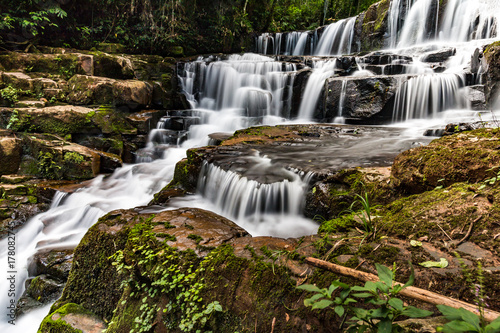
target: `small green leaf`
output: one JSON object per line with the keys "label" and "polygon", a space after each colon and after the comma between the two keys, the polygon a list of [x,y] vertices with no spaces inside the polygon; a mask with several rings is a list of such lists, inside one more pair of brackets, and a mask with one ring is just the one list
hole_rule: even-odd
{"label": "small green leaf", "polygon": [[429,316],[433,314],[433,312],[421,309],[412,306],[408,306],[403,312],[402,310],[402,315],[409,316],[407,317],[414,318],[420,318]]}
{"label": "small green leaf", "polygon": [[393,274],[391,270],[385,266],[377,263],[375,263],[379,279],[383,282],[388,286],[392,286],[393,276]]}
{"label": "small green leaf", "polygon": [[321,289],[314,285],[308,284],[302,284],[304,285],[297,286],[297,289],[303,290],[311,292],[321,292]]}
{"label": "small green leaf", "polygon": [[438,262],[432,261],[428,261],[420,263],[421,266],[429,268],[432,267],[440,268],[444,268],[448,266],[448,261],[444,258],[440,258],[440,261]]}
{"label": "small green leaf", "polygon": [[415,240],[411,240],[410,243],[411,246],[414,247],[420,247],[422,246],[422,242]]}
{"label": "small green leaf", "polygon": [[441,313],[445,316],[445,318],[451,321],[456,320],[460,320],[461,318],[461,314],[459,310],[449,306],[445,305],[436,305],[436,306]]}
{"label": "small green leaf", "polygon": [[332,304],[333,304],[333,302],[329,300],[324,299],[320,301],[315,303],[312,307],[313,311],[315,309],[322,309],[326,308]]}
{"label": "small green leaf", "polygon": [[477,331],[474,326],[466,322],[459,320],[455,320],[448,323],[443,326],[443,332],[448,333],[464,332],[468,332],[472,331],[473,332]]}
{"label": "small green leaf", "polygon": [[366,298],[371,297],[374,295],[370,293],[356,293],[358,294],[353,294],[352,296],[360,298]]}
{"label": "small green leaf", "polygon": [[339,305],[334,308],[335,313],[340,317],[342,317],[344,315],[345,311],[344,307]]}
{"label": "small green leaf", "polygon": [[404,310],[404,306],[403,301],[397,298],[391,298],[388,302],[388,304],[394,308],[399,311],[403,311]]}
{"label": "small green leaf", "polygon": [[379,333],[391,333],[392,331],[392,323],[390,319],[382,319],[377,325],[378,330],[376,331]]}

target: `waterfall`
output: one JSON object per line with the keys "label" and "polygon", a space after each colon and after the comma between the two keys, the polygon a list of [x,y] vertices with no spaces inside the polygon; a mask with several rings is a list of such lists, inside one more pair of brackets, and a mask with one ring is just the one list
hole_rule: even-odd
{"label": "waterfall", "polygon": [[396,48],[400,30],[402,27],[408,10],[413,4],[414,0],[392,0],[390,6],[388,14],[388,35],[387,46],[390,48]]}
{"label": "waterfall", "polygon": [[[257,162],[249,172],[268,176],[272,173],[283,180],[269,183],[263,183],[240,175],[234,172],[225,170],[213,164],[204,163],[199,179],[198,188],[201,195],[207,199],[214,205],[211,209],[238,222],[243,227],[254,235],[268,234],[270,228],[283,237],[289,237],[313,233],[316,227],[311,221],[301,218],[304,201],[305,191],[312,174],[300,175],[292,171],[272,165],[271,160],[265,157],[254,156],[252,159]],[[284,226],[288,224],[289,228]]]}
{"label": "waterfall", "polygon": [[401,31],[399,39],[398,47],[405,47],[423,43],[425,41],[429,40],[435,36],[438,19],[437,14],[439,11],[439,0],[418,0],[412,6],[408,13]]}
{"label": "waterfall", "polygon": [[276,33],[274,37],[268,33],[264,33],[256,38],[256,52],[262,54],[269,54],[270,44],[274,46],[272,51],[274,55],[319,55],[323,56],[349,54],[359,50],[353,47],[354,42],[356,16],[347,19],[343,19],[326,26],[318,40],[318,30],[314,31]]}
{"label": "waterfall", "polygon": [[353,51],[352,47],[354,35],[354,27],[356,20],[355,16],[348,19],[344,19],[329,25],[325,30],[320,38],[316,49],[314,53],[316,55],[328,56],[329,55],[336,55],[349,54]]}
{"label": "waterfall", "polygon": [[461,109],[469,107],[467,101],[461,93],[459,89],[464,86],[465,77],[457,74],[427,74],[411,78],[402,84],[396,92],[393,115],[393,121],[404,121],[417,118],[423,119],[437,117],[438,113],[450,109]]}
{"label": "waterfall", "polygon": [[303,94],[299,109],[298,119],[308,120],[312,119],[318,103],[320,94],[324,88],[324,84],[326,79],[334,75],[336,67],[337,59],[322,61],[314,61],[314,69],[308,80],[305,88]]}
{"label": "waterfall", "polygon": [[472,40],[491,38],[497,36],[500,19],[499,3],[495,0],[449,0],[446,5],[442,19],[438,17],[439,9],[439,0],[392,0],[389,11],[388,26],[388,40],[387,44],[388,48],[407,47],[433,40],[438,40],[446,42],[464,42]]}
{"label": "waterfall", "polygon": [[490,8],[487,2],[464,0],[449,0],[447,4],[438,38],[443,41],[467,41],[477,39],[484,39],[496,36],[500,17],[500,13],[494,7]]}
{"label": "waterfall", "polygon": [[[194,109],[198,108],[217,111],[225,109],[233,109],[243,117],[249,117],[282,116],[281,112],[285,104],[289,110],[292,86],[296,69],[296,64],[278,62],[271,58],[254,54],[247,54],[243,55],[232,55],[225,61],[212,61],[207,64],[203,58],[191,64],[186,64],[180,76],[182,88],[188,89],[185,94]],[[194,81],[204,85],[196,86]],[[289,93],[284,94],[287,89]]]}

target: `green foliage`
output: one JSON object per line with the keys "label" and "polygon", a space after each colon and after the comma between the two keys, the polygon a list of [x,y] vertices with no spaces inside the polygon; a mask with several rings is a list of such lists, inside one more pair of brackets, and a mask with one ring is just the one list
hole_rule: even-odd
{"label": "green foliage", "polygon": [[494,333],[500,332],[500,316],[492,322],[488,324],[484,321],[484,318],[463,308],[456,309],[445,305],[437,305],[438,310],[444,315],[446,319],[450,321],[438,329],[439,331],[447,333],[464,332]]}
{"label": "green foliage", "polygon": [[[388,332],[403,332],[402,328],[394,322],[400,317],[405,316],[412,318],[428,317],[432,312],[424,310],[411,306],[405,306],[402,300],[396,297],[399,292],[405,288],[412,285],[414,281],[414,275],[413,268],[409,279],[406,284],[402,285],[394,282],[395,266],[392,270],[382,265],[376,263],[375,265],[378,273],[379,281],[375,282],[371,281],[366,282],[364,286],[357,286],[351,287],[337,280],[333,282],[329,288],[320,289],[315,286],[309,285],[303,285],[297,288],[304,290],[317,293],[304,301],[305,306],[310,306],[314,309],[319,309],[332,308],[338,316],[343,317],[342,323],[351,314],[350,324],[346,332],[363,332],[370,330],[383,333]],[[362,299],[363,303],[372,305],[374,307],[367,309],[353,306],[352,303],[360,304],[354,298]],[[335,297],[334,292],[339,288],[343,290]]]}
{"label": "green foliage", "polygon": [[16,124],[18,123],[19,119],[19,113],[17,109],[14,109],[12,113],[6,128],[7,129],[17,130],[17,128]]}
{"label": "green foliage", "polygon": [[19,101],[19,97],[20,95],[26,93],[21,89],[17,89],[10,85],[8,85],[8,86],[0,90],[0,95],[2,99],[6,101],[11,105],[12,105]]}
{"label": "green foliage", "polygon": [[48,152],[44,153],[39,151],[38,160],[39,164],[38,165],[38,173],[43,177],[47,179],[62,179],[61,171],[61,167],[54,161],[54,157],[52,153]]}
{"label": "green foliage", "polygon": [[498,180],[500,180],[500,167],[498,166],[486,170],[486,171],[490,172],[494,172],[495,168],[497,170],[492,177],[489,178],[484,180],[483,184],[479,187],[479,190],[484,189],[487,185],[491,185],[491,186],[495,185]]}
{"label": "green foliage", "polygon": [[[2,6],[2,14],[0,14],[0,36],[2,36],[9,33],[18,35],[25,39],[30,40],[44,34],[47,28],[59,29],[59,23],[67,17],[67,12],[63,10],[57,1],[31,0],[6,0],[4,6]],[[0,38],[0,43],[3,38]]]}
{"label": "green foliage", "polygon": [[[157,235],[152,230],[151,220],[154,216],[138,224],[131,230],[126,249],[117,251],[111,258],[118,272],[126,276],[122,283],[122,287],[130,288],[131,292],[129,298],[139,298],[141,302],[139,313],[134,320],[132,332],[147,332],[151,329],[157,314],[163,312],[164,324],[171,329],[179,329],[184,332],[192,332],[207,328],[208,321],[213,314],[222,311],[221,305],[216,301],[208,303],[201,296],[205,286],[204,279],[202,275],[208,262],[212,258],[210,254],[195,268],[193,262],[198,260],[192,251],[181,252],[157,240]],[[157,302],[159,295],[168,295],[169,302],[162,307],[158,307]],[[126,305],[126,300],[122,300],[122,305]]]}
{"label": "green foliage", "polygon": [[77,164],[83,163],[85,160],[85,158],[81,155],[75,152],[68,152],[64,154],[64,161],[67,162]]}
{"label": "green foliage", "polygon": [[446,333],[457,332],[467,332],[490,333],[500,332],[500,317],[489,323],[485,320],[484,313],[485,308],[488,306],[487,301],[488,297],[485,295],[484,288],[484,274],[481,262],[478,260],[477,271],[475,275],[473,273],[468,267],[458,253],[455,253],[458,259],[464,276],[471,289],[471,291],[474,296],[477,307],[477,314],[471,312],[463,308],[456,309],[445,305],[437,305],[438,310],[444,315],[446,319],[450,321],[443,326],[438,328],[438,330]]}

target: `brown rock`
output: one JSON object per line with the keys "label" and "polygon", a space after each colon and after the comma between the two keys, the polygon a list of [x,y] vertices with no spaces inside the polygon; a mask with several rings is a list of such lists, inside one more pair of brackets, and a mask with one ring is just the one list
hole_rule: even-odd
{"label": "brown rock", "polygon": [[4,175],[13,174],[17,173],[21,160],[21,140],[17,138],[13,137],[0,137],[0,175]]}

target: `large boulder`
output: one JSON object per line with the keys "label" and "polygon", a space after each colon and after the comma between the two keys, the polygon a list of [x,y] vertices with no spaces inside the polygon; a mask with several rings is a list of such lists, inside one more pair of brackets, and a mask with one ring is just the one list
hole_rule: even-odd
{"label": "large boulder", "polygon": [[[313,313],[308,309],[293,311],[286,309],[292,304],[301,305],[303,293],[295,288],[299,275],[307,271],[307,266],[297,260],[288,260],[283,251],[298,251],[297,256],[311,254],[312,247],[304,246],[309,240],[282,239],[269,237],[251,237],[242,229],[232,222],[213,213],[197,209],[184,208],[177,210],[161,212],[155,215],[139,213],[135,210],[114,211],[99,220],[87,233],[75,251],[74,266],[62,296],[54,305],[41,326],[41,332],[49,332],[43,327],[53,319],[53,315],[69,304],[76,304],[94,313],[108,323],[108,332],[125,332],[145,328],[152,332],[179,332],[183,329],[227,332],[255,330],[266,331],[273,325],[276,331],[299,332],[313,326],[320,332],[334,332],[338,323],[331,312]],[[310,281],[318,281],[322,279],[317,276]]]}
{"label": "large boulder", "polygon": [[420,193],[441,186],[447,186],[459,182],[468,182],[475,183],[495,176],[500,162],[500,155],[498,151],[500,144],[500,134],[498,129],[481,129],[472,131],[459,133],[432,141],[429,145],[411,149],[404,152],[397,156],[392,167],[392,175],[395,185],[405,193]]}
{"label": "large boulder", "polygon": [[18,132],[29,132],[48,133],[60,135],[83,133],[87,133],[100,134],[99,128],[95,126],[92,120],[95,114],[94,110],[89,108],[78,106],[65,105],[63,106],[54,106],[42,108],[26,108],[6,109],[0,110],[1,117],[0,120],[0,126],[9,128]]}
{"label": "large boulder", "polygon": [[498,99],[500,94],[500,42],[496,42],[491,44],[486,47],[483,53],[483,67],[486,68],[486,76],[485,91],[486,99],[490,107],[494,106]]}
{"label": "large boulder", "polygon": [[385,35],[387,31],[387,27],[388,13],[391,1],[387,0],[383,0],[374,4],[367,9],[367,11],[360,15],[357,20],[362,22],[361,29],[357,29],[357,33],[361,42],[361,51],[370,51],[383,48],[385,41]]}
{"label": "large boulder", "polygon": [[0,175],[15,174],[19,167],[21,160],[22,151],[21,146],[21,140],[11,135],[5,135],[7,131],[0,131]]}
{"label": "large boulder", "polygon": [[347,79],[340,77],[331,78],[327,80],[326,87],[325,119],[331,119],[340,116],[353,120],[368,122],[382,122],[392,118],[392,104],[388,103],[394,95],[401,79],[390,76],[366,76],[368,77],[352,78]]}
{"label": "large boulder", "polygon": [[144,107],[151,104],[153,95],[153,89],[152,85],[146,82],[134,80],[118,80],[102,77],[79,75],[75,75],[68,81],[67,90],[67,98],[69,103],[78,105],[93,104],[110,104],[121,107],[125,107],[129,110],[134,110],[140,107]]}
{"label": "large boulder", "polygon": [[100,173],[100,156],[95,151],[83,146],[68,142],[61,138],[54,135],[29,134],[22,136],[24,153],[20,167],[19,174],[32,175],[47,179],[65,179],[72,180],[93,178]]}

